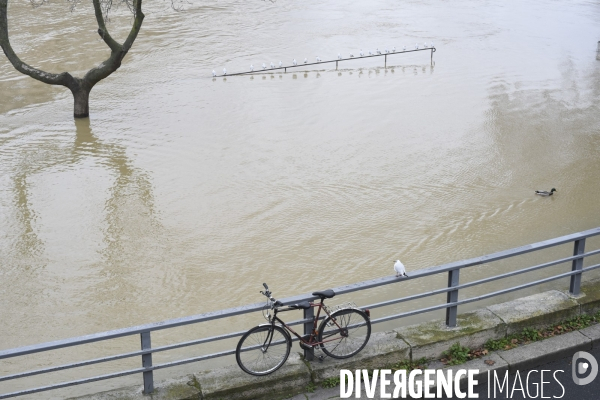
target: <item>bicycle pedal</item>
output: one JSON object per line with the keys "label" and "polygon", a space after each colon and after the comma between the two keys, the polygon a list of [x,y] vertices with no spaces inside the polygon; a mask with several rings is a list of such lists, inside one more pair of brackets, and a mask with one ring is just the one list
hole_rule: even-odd
{"label": "bicycle pedal", "polygon": [[323,362],[325,358],[325,356],[321,355],[322,356],[318,356],[318,358],[317,358],[319,362]]}

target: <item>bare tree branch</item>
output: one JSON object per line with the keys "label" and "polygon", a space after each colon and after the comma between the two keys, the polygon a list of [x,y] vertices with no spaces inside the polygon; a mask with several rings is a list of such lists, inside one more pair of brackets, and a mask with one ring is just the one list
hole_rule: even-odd
{"label": "bare tree branch", "polygon": [[53,85],[61,85],[69,87],[75,83],[74,79],[70,74],[66,72],[59,74],[48,73],[33,67],[23,62],[14,51],[10,43],[8,33],[7,4],[8,0],[0,0],[0,45],[8,59],[11,63],[18,71],[42,82]]}
{"label": "bare tree branch", "polygon": [[[113,3],[113,0],[92,0],[98,27],[98,32],[100,36],[111,51],[110,57],[99,65],[91,69],[81,78],[77,78],[66,72],[58,74],[49,73],[33,67],[21,61],[10,44],[8,33],[7,0],[0,0],[0,45],[12,65],[20,72],[44,83],[64,86],[70,89],[73,94],[75,103],[74,110],[75,117],[87,117],[89,113],[89,94],[96,83],[107,77],[119,68],[123,59],[129,51],[139,32],[144,18],[142,10],[142,0],[121,0],[117,3]],[[131,30],[123,44],[118,43],[109,33],[105,21],[114,5],[118,5],[124,3],[132,11],[134,18]],[[49,0],[29,0],[33,7],[39,7]],[[71,11],[75,8],[80,0],[69,0]]]}
{"label": "bare tree branch", "polygon": [[[122,50],[122,46],[114,40],[107,30],[105,22],[105,15],[107,15],[109,11],[105,11],[102,7],[102,0],[93,0],[94,7],[96,20],[98,25],[98,33],[100,36],[111,50],[113,52],[118,52]],[[113,2],[109,0],[110,4]]]}

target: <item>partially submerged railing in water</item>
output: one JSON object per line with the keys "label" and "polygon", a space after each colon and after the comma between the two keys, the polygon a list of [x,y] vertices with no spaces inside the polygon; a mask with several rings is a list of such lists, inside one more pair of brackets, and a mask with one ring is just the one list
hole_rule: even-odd
{"label": "partially submerged railing in water", "polygon": [[285,73],[289,69],[331,63],[335,62],[337,71],[338,67],[338,63],[345,61],[355,60],[374,57],[384,57],[384,67],[387,67],[387,60],[388,56],[403,54],[420,51],[430,51],[431,53],[430,61],[433,66],[433,53],[437,51],[434,46],[417,49],[409,50],[393,51],[385,53],[374,54],[344,58],[339,57],[338,59],[313,62],[305,62],[284,66],[279,66],[267,67],[260,69],[237,73],[226,73],[219,75],[214,73],[213,77],[220,77],[246,75],[273,72],[281,69]]}
{"label": "partially submerged railing in water", "polygon": [[[583,258],[600,253],[600,249],[584,253],[585,239],[600,234],[600,227],[585,231],[470,259],[414,271],[401,281],[421,278],[442,273],[448,273],[448,286],[444,288],[364,306],[371,309],[445,293],[447,297],[446,303],[370,320],[373,324],[446,308],[446,324],[450,327],[456,326],[458,306],[563,278],[570,277],[570,293],[577,296],[580,292],[580,285],[583,272],[600,268],[600,263],[583,269]],[[184,364],[234,354],[236,349],[155,365],[152,362],[152,354],[159,352],[241,336],[245,331],[237,332],[194,340],[160,347],[151,348],[151,332],[166,329],[259,311],[263,308],[264,302],[143,325],[45,343],[0,351],[0,360],[63,348],[140,334],[142,350],[0,377],[0,382],[132,357],[141,357],[142,367],[124,371],[9,393],[0,394],[0,399],[18,396],[139,373],[143,374],[144,393],[153,393],[153,371]],[[464,284],[459,284],[459,274],[461,269],[541,250],[572,242],[574,243],[573,256],[563,258]],[[458,300],[459,290],[556,265],[571,261],[571,271],[463,300]],[[334,288],[335,293],[339,295],[399,282],[400,278],[390,276]],[[293,322],[294,325],[304,324],[305,333],[309,333],[312,327],[313,307],[304,311],[304,319]],[[306,294],[279,300],[286,304],[291,304],[306,300],[317,300],[315,296]],[[312,359],[312,350],[307,350],[304,355],[308,360]]]}

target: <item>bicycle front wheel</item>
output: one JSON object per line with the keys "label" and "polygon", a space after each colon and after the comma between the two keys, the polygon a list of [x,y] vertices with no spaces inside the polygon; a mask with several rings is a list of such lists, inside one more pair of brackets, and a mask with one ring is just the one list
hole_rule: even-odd
{"label": "bicycle front wheel", "polygon": [[289,355],[291,347],[291,340],[289,336],[281,327],[273,325],[263,325],[250,329],[240,340],[236,349],[236,359],[238,364],[242,370],[251,375],[260,376],[269,374],[275,371],[283,365],[287,359]]}
{"label": "bicycle front wheel", "polygon": [[341,359],[353,356],[362,350],[370,338],[371,330],[371,324],[368,316],[363,311],[356,309],[343,309],[333,313],[323,320],[319,328],[318,342],[322,342],[321,347],[323,352],[330,357]]}

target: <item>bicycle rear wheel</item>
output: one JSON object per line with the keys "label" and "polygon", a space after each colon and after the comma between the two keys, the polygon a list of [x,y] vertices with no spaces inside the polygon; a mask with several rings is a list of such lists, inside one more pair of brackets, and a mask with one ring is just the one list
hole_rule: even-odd
{"label": "bicycle rear wheel", "polygon": [[359,309],[343,309],[333,313],[323,320],[319,328],[318,342],[324,342],[321,346],[323,352],[330,357],[341,359],[350,357],[361,351],[369,340],[371,332],[371,324],[368,315]]}
{"label": "bicycle rear wheel", "polygon": [[251,375],[260,376],[269,374],[275,371],[283,365],[289,356],[291,345],[291,340],[289,336],[281,327],[273,325],[263,325],[250,329],[240,340],[236,349],[236,361],[242,370]]}

